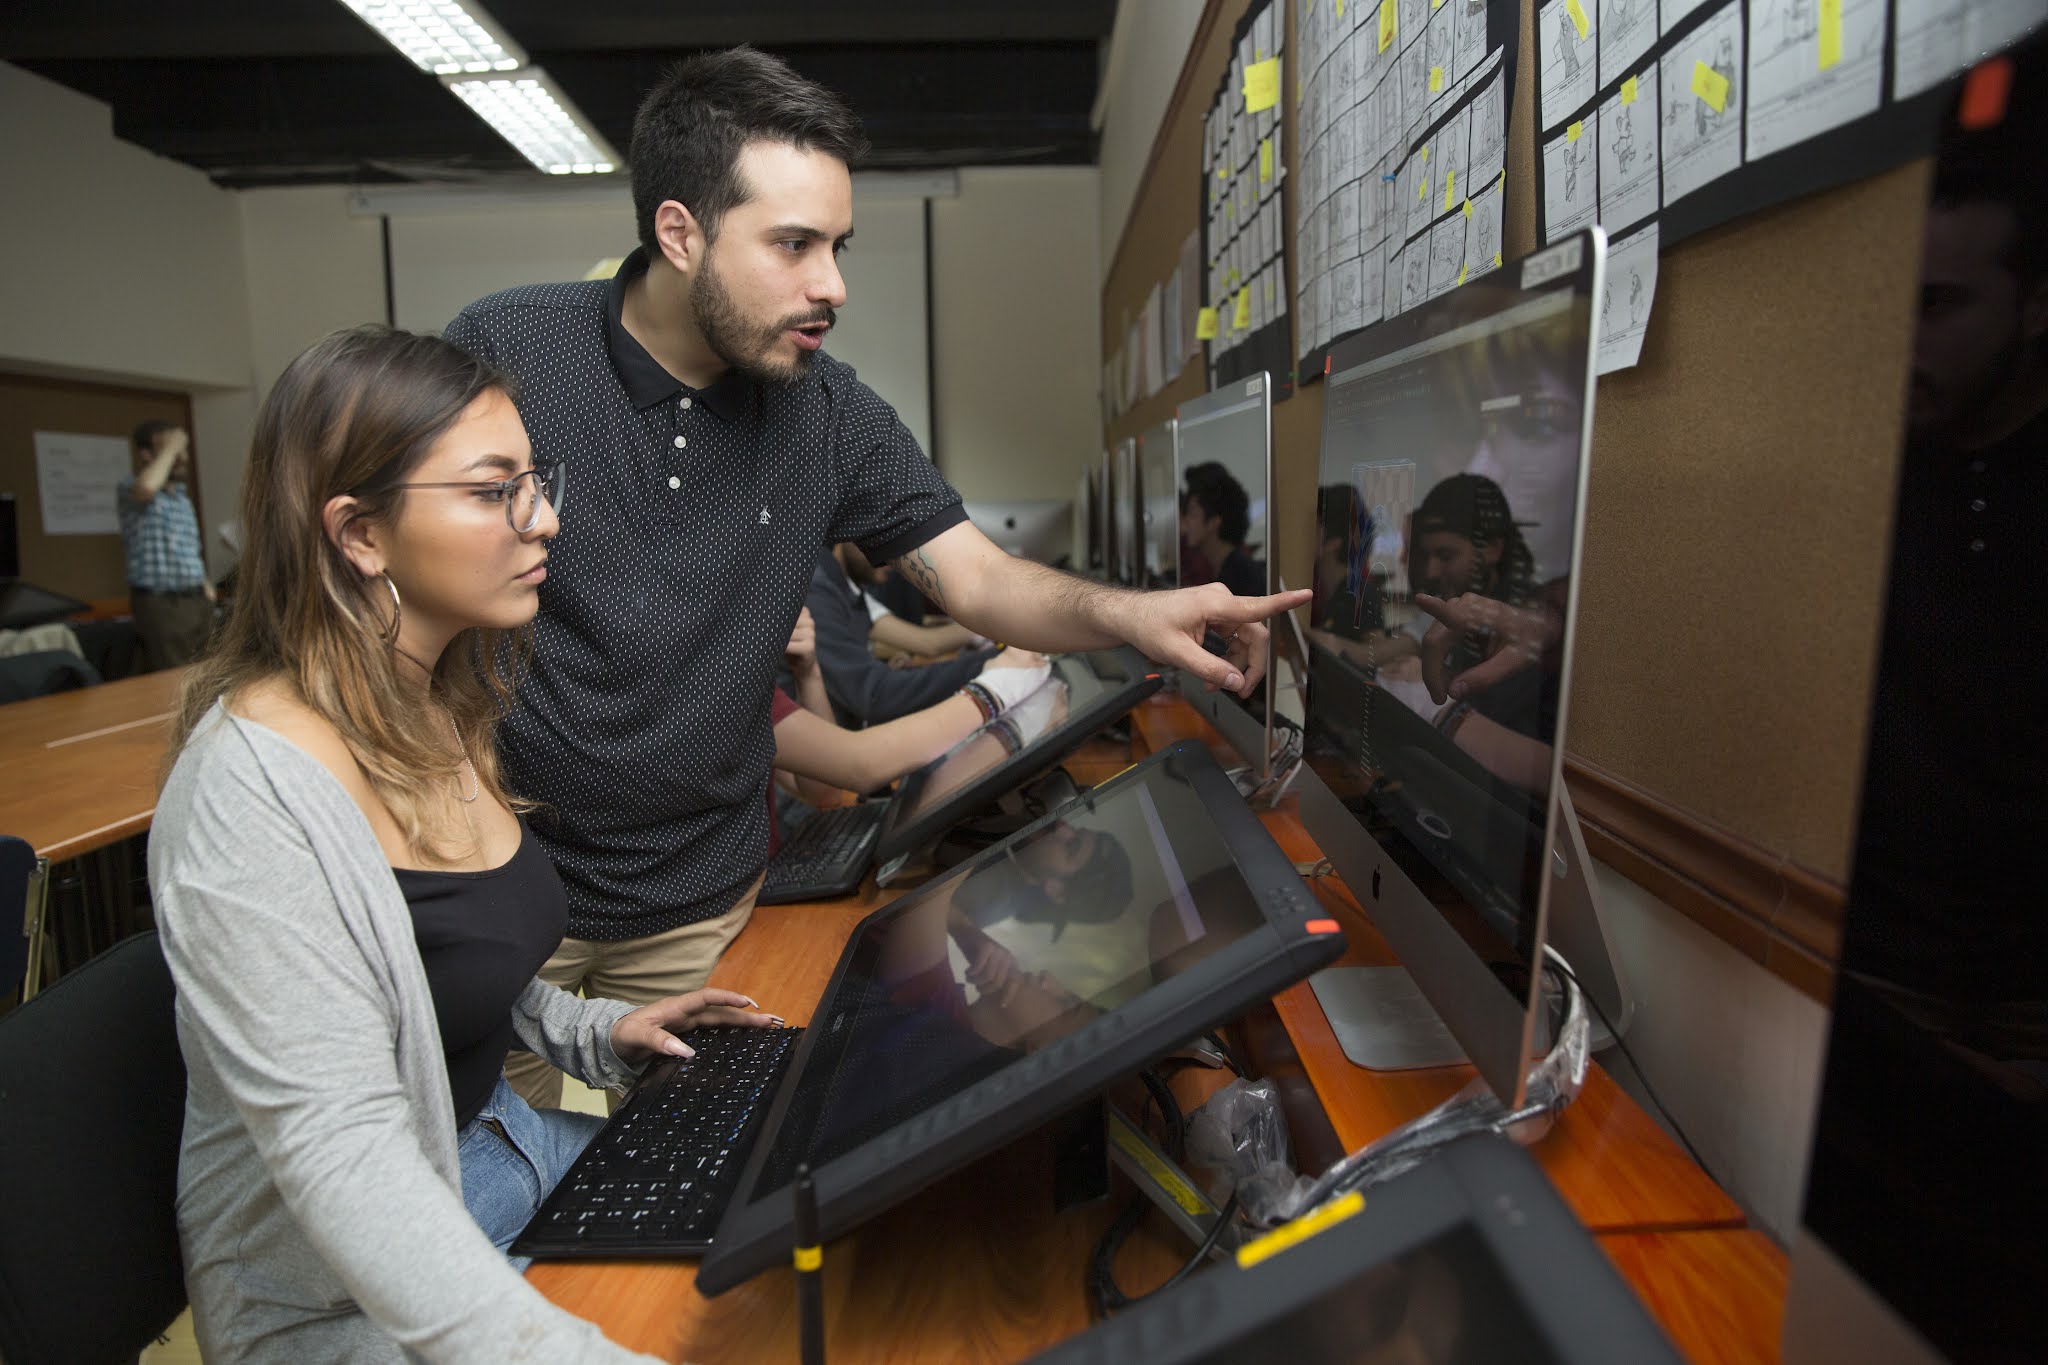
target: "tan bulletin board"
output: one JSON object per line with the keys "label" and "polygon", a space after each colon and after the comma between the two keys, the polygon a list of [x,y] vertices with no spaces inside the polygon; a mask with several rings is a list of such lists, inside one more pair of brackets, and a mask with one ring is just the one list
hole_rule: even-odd
{"label": "tan bulletin board", "polygon": [[[1848,868],[1886,556],[1928,172],[1924,162],[1756,215],[1680,244],[1663,255],[1653,318],[1639,367],[1600,380],[1568,748],[1669,804],[1838,882]],[[1231,32],[1248,7],[1244,0],[1210,0],[1104,283],[1103,354],[1114,354],[1151,288],[1174,270],[1180,244],[1197,222],[1201,116],[1228,64]],[[1323,390],[1311,383],[1274,409],[1276,559],[1285,582],[1307,585]],[[1512,256],[1534,246],[1532,6],[1525,2],[1514,106],[1510,115],[1505,245]],[[1194,360],[1166,388],[1104,428],[1107,443],[1140,433],[1206,389],[1202,364]],[[1290,271],[1299,149],[1291,99],[1283,98]],[[1288,7],[1287,63],[1294,61],[1299,0],[1277,0]]]}
{"label": "tan bulletin board", "polygon": [[[140,422],[159,418],[191,428],[190,403],[185,394],[24,375],[0,373],[0,491],[15,494],[23,580],[42,588],[86,600],[128,596],[122,540],[119,535],[46,535],[43,529],[34,440],[37,430],[114,436],[126,441]],[[190,484],[196,507],[200,494],[195,470]]]}

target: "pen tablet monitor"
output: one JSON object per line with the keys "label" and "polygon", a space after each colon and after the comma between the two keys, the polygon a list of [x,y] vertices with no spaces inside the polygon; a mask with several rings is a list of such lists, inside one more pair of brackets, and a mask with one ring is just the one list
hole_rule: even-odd
{"label": "pen tablet monitor", "polygon": [[1455,1142],[1434,1160],[1372,1190],[1360,1206],[1328,1205],[1323,1228],[1261,1258],[1258,1242],[1239,1255],[1240,1264],[1209,1270],[1032,1359],[1034,1365],[1365,1365],[1678,1365],[1679,1357],[1599,1248],[1526,1153],[1505,1139],[1487,1136]]}
{"label": "pen tablet monitor", "polygon": [[1055,660],[1047,684],[970,734],[947,753],[904,778],[886,814],[877,847],[877,862],[883,862],[925,846],[965,819],[976,815],[1004,794],[1044,774],[1102,729],[1120,718],[1161,686],[1157,671],[1134,651],[1127,647],[1114,651],[1124,663],[1122,679],[1103,680],[1080,656]]}
{"label": "pen tablet monitor", "polygon": [[813,1171],[825,1237],[838,1236],[952,1171],[1042,1126],[1187,1040],[1336,959],[1344,941],[1204,747],[1178,743],[871,916],[853,932],[786,1075],[696,1284],[714,1295],[787,1260],[792,1232],[791,1181],[800,1162]]}

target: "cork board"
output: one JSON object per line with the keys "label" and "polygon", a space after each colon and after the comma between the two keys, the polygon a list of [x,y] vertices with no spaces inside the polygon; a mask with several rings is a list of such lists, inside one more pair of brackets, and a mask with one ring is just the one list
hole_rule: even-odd
{"label": "cork board", "polygon": [[[127,440],[140,422],[161,418],[191,429],[190,401],[184,394],[0,372],[0,490],[15,494],[23,581],[86,601],[128,597],[123,544],[120,535],[44,535],[34,441],[36,430],[105,435]],[[200,496],[196,467],[189,482],[196,509]]]}
{"label": "cork board", "polygon": [[[1571,753],[1797,864],[1839,881],[1848,871],[1884,577],[1929,168],[1924,161],[1749,217],[1686,241],[1662,256],[1655,311],[1639,367],[1599,382],[1568,747]],[[1150,288],[1173,271],[1180,243],[1195,225],[1203,103],[1222,77],[1245,0],[1210,0],[1103,288],[1104,355],[1114,352]],[[1323,389],[1311,382],[1274,408],[1274,550],[1284,582],[1308,583]],[[1505,242],[1510,257],[1535,246],[1533,5],[1524,4],[1514,107],[1510,112]],[[1206,389],[1202,365],[1191,362],[1176,380],[1105,428],[1106,443],[1142,432]],[[1296,138],[1292,98],[1284,98],[1289,177],[1283,187],[1290,244],[1293,240]],[[1288,4],[1292,59],[1298,2]]]}

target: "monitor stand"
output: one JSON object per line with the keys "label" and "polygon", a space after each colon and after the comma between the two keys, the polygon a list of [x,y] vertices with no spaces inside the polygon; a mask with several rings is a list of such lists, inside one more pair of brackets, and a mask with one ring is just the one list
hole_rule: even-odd
{"label": "monitor stand", "polygon": [[[1369,1070],[1393,1071],[1457,1065],[1468,1060],[1463,1049],[1405,968],[1387,967],[1328,968],[1309,977],[1310,984],[1348,1060]],[[1626,1031],[1634,1002],[1622,988],[1611,954],[1605,950],[1598,891],[1587,872],[1590,860],[1569,791],[1559,789],[1560,844],[1553,857],[1553,877],[1546,935],[1620,1030]],[[1591,1050],[1602,1051],[1613,1042],[1614,1035],[1594,1013],[1588,1018]]]}

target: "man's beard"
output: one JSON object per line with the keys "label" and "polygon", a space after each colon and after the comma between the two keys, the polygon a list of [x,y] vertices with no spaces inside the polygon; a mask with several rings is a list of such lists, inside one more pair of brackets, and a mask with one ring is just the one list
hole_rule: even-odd
{"label": "man's beard", "polygon": [[690,295],[693,321],[709,349],[729,367],[760,383],[782,386],[797,384],[808,375],[820,352],[798,348],[790,361],[775,360],[774,353],[786,330],[820,322],[830,325],[837,320],[834,311],[826,307],[821,314],[790,317],[767,327],[757,327],[744,316],[719,276],[709,255]]}

